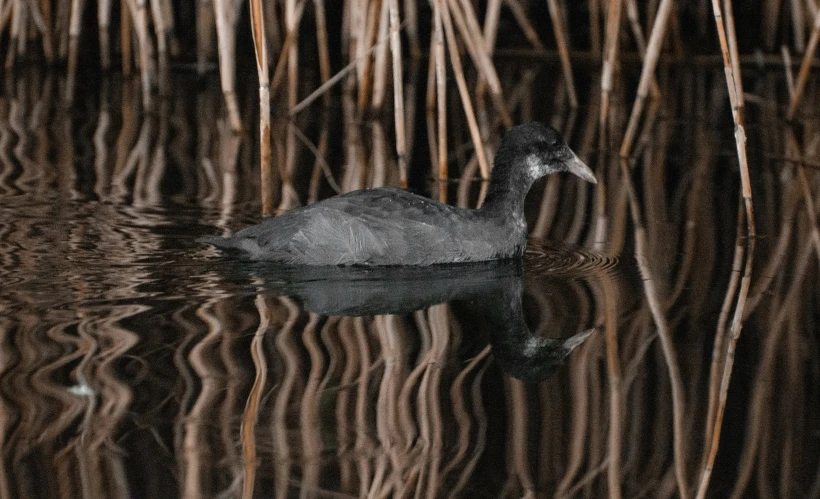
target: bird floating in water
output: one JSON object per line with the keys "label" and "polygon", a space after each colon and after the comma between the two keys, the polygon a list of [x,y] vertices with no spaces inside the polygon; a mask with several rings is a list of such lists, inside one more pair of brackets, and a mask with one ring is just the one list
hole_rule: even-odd
{"label": "bird floating in water", "polygon": [[557,131],[549,126],[534,122],[514,127],[505,134],[497,151],[485,201],[479,209],[459,208],[396,188],[379,188],[359,190],[332,197],[311,205],[294,209],[239,231],[230,237],[204,237],[199,240],[225,250],[238,251],[250,258],[290,265],[309,265],[426,266],[438,264],[521,258],[526,245],[527,229],[524,213],[524,202],[527,192],[536,180],[553,173],[568,172],[592,183],[597,183],[593,173],[568,146]]}

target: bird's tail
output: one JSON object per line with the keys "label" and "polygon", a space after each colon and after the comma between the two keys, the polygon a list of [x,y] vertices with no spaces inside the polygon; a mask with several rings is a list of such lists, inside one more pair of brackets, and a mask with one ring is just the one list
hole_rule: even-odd
{"label": "bird's tail", "polygon": [[202,236],[196,240],[198,243],[207,244],[214,246],[223,250],[230,250],[237,251],[241,249],[237,244],[236,239],[217,236]]}

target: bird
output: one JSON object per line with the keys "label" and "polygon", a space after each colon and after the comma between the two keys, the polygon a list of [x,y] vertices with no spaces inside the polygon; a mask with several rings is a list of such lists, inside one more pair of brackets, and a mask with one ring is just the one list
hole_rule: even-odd
{"label": "bird", "polygon": [[554,128],[537,121],[513,127],[506,132],[497,150],[484,202],[480,208],[472,209],[453,206],[398,188],[371,188],[340,194],[310,205],[293,209],[241,230],[229,237],[205,236],[198,241],[255,260],[269,261],[287,265],[328,266],[423,266],[520,258],[526,246],[527,226],[524,214],[524,202],[527,193],[536,180],[553,173],[568,172],[592,183],[597,183],[595,175],[578,157]]}

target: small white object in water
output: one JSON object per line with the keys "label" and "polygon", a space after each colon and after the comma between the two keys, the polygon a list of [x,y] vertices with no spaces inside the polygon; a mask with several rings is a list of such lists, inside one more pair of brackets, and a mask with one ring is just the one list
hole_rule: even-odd
{"label": "small white object in water", "polygon": [[74,395],[91,397],[95,395],[95,394],[91,387],[84,383],[68,387],[68,391]]}

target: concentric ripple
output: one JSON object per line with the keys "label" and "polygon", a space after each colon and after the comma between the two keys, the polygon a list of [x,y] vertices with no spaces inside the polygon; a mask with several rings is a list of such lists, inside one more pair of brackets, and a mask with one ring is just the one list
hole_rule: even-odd
{"label": "concentric ripple", "polygon": [[537,274],[582,276],[587,275],[613,274],[618,272],[620,259],[616,256],[601,254],[585,248],[538,240],[529,240],[525,255],[525,274],[530,275]]}

